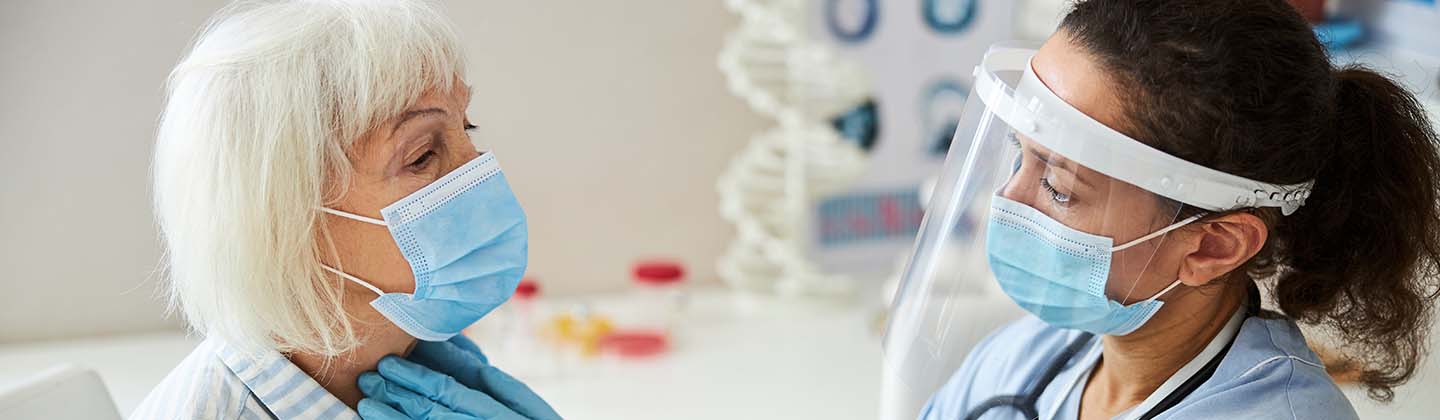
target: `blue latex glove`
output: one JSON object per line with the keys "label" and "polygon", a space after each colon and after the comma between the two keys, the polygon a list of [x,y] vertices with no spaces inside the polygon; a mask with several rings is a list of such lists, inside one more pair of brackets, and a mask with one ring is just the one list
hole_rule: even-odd
{"label": "blue latex glove", "polygon": [[360,403],[357,409],[362,418],[387,420],[414,419],[559,420],[560,416],[542,399],[522,383],[491,365],[477,346],[461,335],[446,342],[418,342],[408,360],[389,355],[380,361],[376,372],[367,372],[359,377],[359,387],[366,396]]}

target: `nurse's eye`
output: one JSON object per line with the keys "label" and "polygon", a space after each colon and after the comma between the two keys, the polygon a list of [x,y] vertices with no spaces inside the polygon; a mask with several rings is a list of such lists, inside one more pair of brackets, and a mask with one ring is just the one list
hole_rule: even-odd
{"label": "nurse's eye", "polygon": [[478,128],[477,126],[470,123],[470,122],[466,121],[463,126],[463,130],[470,131],[475,129]]}
{"label": "nurse's eye", "polygon": [[1072,198],[1069,194],[1063,193],[1056,189],[1047,178],[1041,177],[1039,181],[1041,187],[1050,194],[1052,200],[1058,203],[1063,204],[1069,203]]}

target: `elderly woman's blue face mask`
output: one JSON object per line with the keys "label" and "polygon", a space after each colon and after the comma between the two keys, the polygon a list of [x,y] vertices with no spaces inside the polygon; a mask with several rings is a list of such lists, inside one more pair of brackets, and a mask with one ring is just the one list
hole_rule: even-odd
{"label": "elderly woman's blue face mask", "polygon": [[507,182],[493,153],[485,153],[417,191],[381,209],[384,221],[329,208],[323,209],[326,213],[387,227],[415,277],[414,293],[386,293],[369,282],[327,266],[327,270],[380,294],[371,304],[381,314],[412,336],[426,341],[444,341],[454,336],[506,301],[513,293],[526,268],[528,247],[526,218]]}

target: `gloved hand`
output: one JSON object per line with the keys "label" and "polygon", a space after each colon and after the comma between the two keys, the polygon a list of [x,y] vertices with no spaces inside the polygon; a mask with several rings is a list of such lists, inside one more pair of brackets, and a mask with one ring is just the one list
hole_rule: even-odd
{"label": "gloved hand", "polygon": [[360,403],[357,409],[362,418],[387,420],[414,419],[557,420],[561,418],[547,403],[522,383],[491,365],[477,346],[461,335],[446,342],[418,342],[408,359],[388,355],[380,361],[376,372],[367,372],[359,377],[359,387],[366,396]]}

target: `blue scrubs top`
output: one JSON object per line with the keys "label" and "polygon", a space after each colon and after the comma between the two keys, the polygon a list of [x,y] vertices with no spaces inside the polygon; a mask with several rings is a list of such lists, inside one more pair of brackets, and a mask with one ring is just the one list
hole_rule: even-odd
{"label": "blue scrubs top", "polygon": [[[1211,377],[1177,404],[1159,415],[1156,419],[1358,419],[1356,412],[1325,370],[1317,355],[1308,347],[1297,326],[1290,319],[1251,317],[1245,319],[1232,345]],[[964,419],[971,408],[997,395],[1023,394],[1064,348],[1080,336],[1079,331],[1054,328],[1031,315],[1001,328],[979,343],[949,381],[930,400],[919,416],[924,420]],[[1036,404],[1041,417],[1046,419],[1060,397],[1058,419],[1074,419],[1078,417],[1079,400],[1085,384],[1080,375],[1087,375],[1099,352],[1085,358],[1101,341],[1096,340],[1073,357],[1041,394]],[[1026,419],[1018,410],[1008,407],[997,407],[987,411],[980,419]],[[1080,385],[1066,389],[1078,380]]]}

